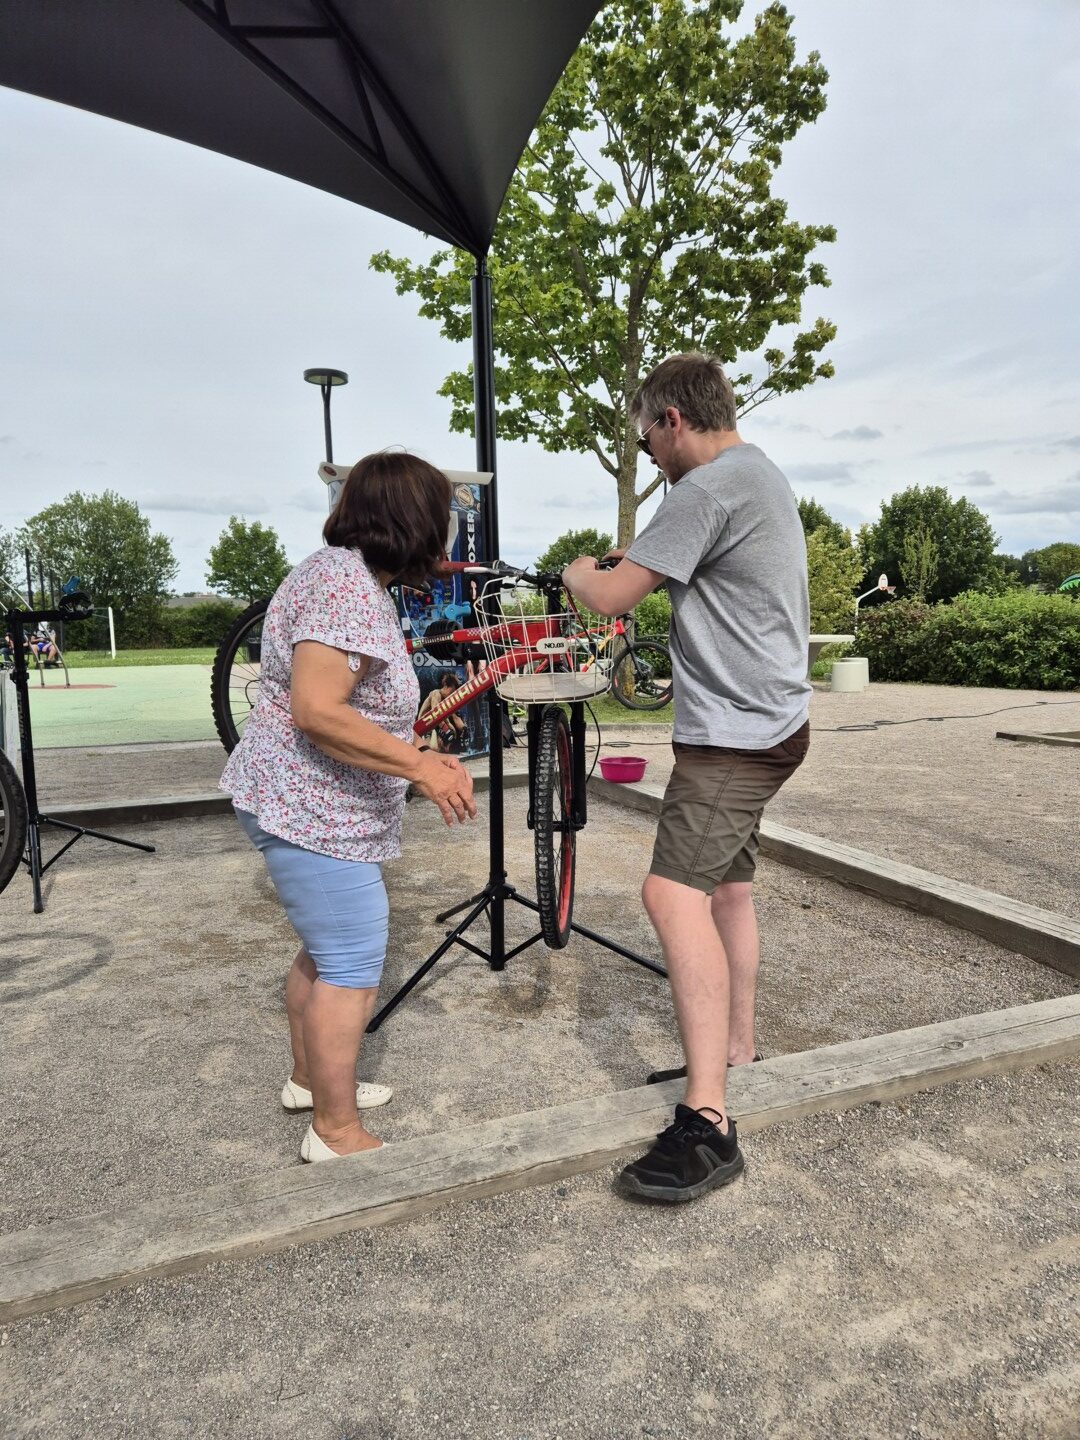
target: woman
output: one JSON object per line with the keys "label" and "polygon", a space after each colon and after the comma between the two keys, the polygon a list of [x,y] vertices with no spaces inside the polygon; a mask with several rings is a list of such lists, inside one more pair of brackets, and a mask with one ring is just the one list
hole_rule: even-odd
{"label": "woman", "polygon": [[323,531],[326,546],[300,563],[277,590],[263,621],[259,699],[221,777],[243,829],[263,855],[272,880],[302,943],[286,982],[286,999],[294,1067],[281,1096],[286,1109],[315,1111],[300,1150],[303,1161],[323,1161],[381,1145],[362,1125],[357,1107],[372,1108],[391,1098],[388,1087],[357,1085],[355,1073],[361,1039],[372,1013],[386,949],[389,910],[379,863],[398,856],[405,792],[409,784],[439,806],[447,825],[475,816],[471,778],[457,759],[412,742],[419,689],[388,587],[395,578],[418,583],[443,559],[449,521],[450,486],[442,472],[408,453],[368,455],[353,468]]}

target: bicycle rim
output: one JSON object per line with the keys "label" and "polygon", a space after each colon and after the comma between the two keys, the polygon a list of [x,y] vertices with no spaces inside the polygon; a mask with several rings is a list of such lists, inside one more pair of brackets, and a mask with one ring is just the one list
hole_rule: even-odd
{"label": "bicycle rim", "polygon": [[238,742],[257,699],[261,669],[261,646],[263,622],[269,601],[264,599],[255,602],[237,618],[226,633],[215,655],[211,683],[211,707],[216,730],[226,751],[231,752]]}
{"label": "bicycle rim", "polygon": [[6,887],[22,860],[25,851],[27,827],[27,811],[25,794],[17,772],[4,753],[0,751],[0,892]]}
{"label": "bicycle rim", "polygon": [[570,937],[573,908],[576,849],[576,833],[572,826],[573,794],[572,752],[568,722],[564,710],[550,705],[543,713],[538,740],[533,799],[536,886],[541,930],[546,945],[552,949],[564,949]]}
{"label": "bicycle rim", "polygon": [[664,643],[646,640],[634,643],[623,651],[613,665],[612,692],[616,699],[628,709],[648,711],[661,709],[672,700],[673,687],[670,652]]}

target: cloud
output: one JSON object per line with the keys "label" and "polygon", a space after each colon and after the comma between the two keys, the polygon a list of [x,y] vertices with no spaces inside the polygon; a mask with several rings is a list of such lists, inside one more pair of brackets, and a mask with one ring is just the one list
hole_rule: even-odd
{"label": "cloud", "polygon": [[15,436],[10,434],[6,434],[4,435],[0,435],[0,444],[6,445],[15,443]]}
{"label": "cloud", "polygon": [[868,441],[883,438],[883,431],[864,425],[860,425],[850,429],[846,429],[835,433],[828,438],[832,440],[847,440]]}
{"label": "cloud", "polygon": [[991,449],[1041,447],[1054,443],[1060,443],[1055,436],[1045,434],[1034,436],[1024,436],[996,439],[985,438],[952,442],[931,447],[917,452],[919,458],[941,457]]}
{"label": "cloud", "polygon": [[867,462],[827,462],[804,462],[788,465],[784,467],[788,480],[793,484],[809,485],[827,483],[842,485],[858,484],[860,477],[853,472],[861,467]]}
{"label": "cloud", "polygon": [[752,425],[772,429],[781,429],[790,433],[807,434],[818,434],[822,433],[818,428],[803,422],[791,422],[778,417],[760,413],[756,409],[752,414]]}
{"label": "cloud", "polygon": [[1080,471],[1068,480],[1054,487],[1028,493],[1018,493],[1003,491],[993,497],[991,508],[998,513],[1012,515],[1027,515],[1031,514],[1080,516]]}
{"label": "cloud", "polygon": [[561,493],[548,496],[538,502],[540,508],[553,509],[590,509],[604,506],[610,504],[610,496],[602,495],[595,491],[591,491],[578,495],[568,495]]}
{"label": "cloud", "polygon": [[[1074,449],[1080,449],[1080,435],[1076,435],[1065,439],[1060,442],[1062,446]],[[6,439],[7,437],[1,437]]]}
{"label": "cloud", "polygon": [[226,494],[201,496],[195,493],[188,495],[132,496],[141,507],[159,512],[190,513],[226,517],[234,514],[248,517],[267,513],[270,508],[265,501],[249,494],[242,496]]}
{"label": "cloud", "polygon": [[990,472],[983,470],[975,470],[960,474],[959,479],[966,488],[984,488],[992,486],[994,482]]}

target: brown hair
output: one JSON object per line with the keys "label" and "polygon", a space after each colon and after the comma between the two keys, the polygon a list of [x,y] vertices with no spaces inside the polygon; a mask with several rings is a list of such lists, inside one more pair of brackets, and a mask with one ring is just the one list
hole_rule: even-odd
{"label": "brown hair", "polygon": [[689,352],[670,357],[657,366],[642,382],[630,406],[632,417],[643,416],[651,420],[663,415],[669,406],[677,409],[691,428],[697,431],[735,430],[736,426],[736,402],[732,386],[717,359],[699,352]]}
{"label": "brown hair", "polygon": [[328,545],[360,549],[370,568],[409,583],[421,583],[445,555],[450,521],[451,486],[445,474],[425,461],[409,453],[381,451],[364,457],[352,468],[324,528],[323,537]]}

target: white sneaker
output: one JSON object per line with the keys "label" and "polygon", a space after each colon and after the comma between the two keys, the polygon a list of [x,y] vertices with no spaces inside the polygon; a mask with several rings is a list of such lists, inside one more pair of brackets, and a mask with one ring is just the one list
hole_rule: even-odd
{"label": "white sneaker", "polygon": [[[358,1082],[356,1096],[357,1108],[361,1110],[377,1108],[385,1104],[391,1099],[393,1092],[391,1087],[367,1082]],[[281,1103],[286,1110],[294,1112],[313,1109],[313,1099],[311,1091],[299,1085],[290,1078],[286,1081],[281,1094]]]}

